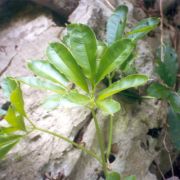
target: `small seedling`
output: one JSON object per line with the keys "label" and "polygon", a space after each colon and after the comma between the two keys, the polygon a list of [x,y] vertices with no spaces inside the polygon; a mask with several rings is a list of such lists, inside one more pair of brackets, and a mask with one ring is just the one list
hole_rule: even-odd
{"label": "small seedling", "polygon": [[[117,70],[124,71],[131,64],[135,50],[137,40],[141,39],[158,25],[160,19],[154,18],[148,18],[141,21],[129,32],[125,33],[125,29],[128,10],[126,6],[119,6],[108,20],[107,27],[107,35],[106,42],[97,41],[95,34],[91,28],[82,24],[71,24],[67,26],[67,33],[62,42],[58,42],[50,43],[45,54],[47,55],[45,60],[35,60],[27,64],[28,68],[37,76],[31,77],[12,78],[10,77],[5,78],[2,85],[5,95],[11,103],[7,112],[4,111],[0,112],[9,125],[6,127],[1,127],[0,138],[0,158],[3,158],[6,153],[19,142],[19,140],[33,131],[38,130],[60,138],[85,152],[90,155],[98,161],[102,167],[104,173],[107,180],[120,180],[120,175],[112,170],[108,169],[108,160],[111,150],[113,127],[113,115],[121,109],[121,104],[113,99],[114,95],[130,88],[134,88],[145,84],[148,80],[147,76],[140,74],[133,74],[123,77],[115,82],[112,82],[113,73]],[[91,111],[95,125],[100,151],[100,158],[96,153],[77,143],[59,134],[36,126],[32,120],[30,120],[24,109],[24,103],[20,84],[23,83],[42,90],[48,90],[54,93],[46,99],[44,105],[47,108],[56,108],[57,106],[67,104],[72,105],[83,106]],[[96,114],[97,109],[110,116],[108,144],[106,148],[103,132],[99,125],[99,121]],[[100,89],[99,85],[105,77],[109,78],[109,85],[103,89]],[[134,180],[135,176],[125,177],[126,180]],[[29,121],[30,127],[25,122],[25,120]]]}

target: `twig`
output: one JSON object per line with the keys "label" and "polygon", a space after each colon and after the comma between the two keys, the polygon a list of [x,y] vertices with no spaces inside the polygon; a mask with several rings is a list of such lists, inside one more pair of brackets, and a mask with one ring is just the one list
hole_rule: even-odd
{"label": "twig", "polygon": [[157,168],[163,179],[163,180],[167,180],[166,179],[163,173],[160,168],[158,163],[156,161],[155,164]]}
{"label": "twig", "polygon": [[0,70],[0,75],[1,77],[8,68],[11,64],[13,60],[16,55],[16,53],[10,60],[9,62],[1,72]]}
{"label": "twig", "polygon": [[163,141],[164,146],[166,151],[167,151],[169,158],[169,160],[171,168],[173,180],[175,180],[174,177],[174,172],[173,165],[170,153],[168,147],[167,149],[166,140],[167,132],[165,128],[165,135]]}
{"label": "twig", "polygon": [[159,4],[160,8],[160,17],[161,15],[160,24],[160,28],[161,34],[160,38],[161,48],[161,61],[164,62],[164,48],[163,50],[164,46],[164,43],[163,38],[164,38],[163,34],[164,36],[163,32],[164,34],[163,27],[164,16],[163,13],[163,8],[162,3],[163,5],[163,0],[160,0],[160,6]]}
{"label": "twig", "polygon": [[115,8],[109,1],[110,0],[105,0],[105,1],[110,8],[110,10],[111,8],[114,12]]}

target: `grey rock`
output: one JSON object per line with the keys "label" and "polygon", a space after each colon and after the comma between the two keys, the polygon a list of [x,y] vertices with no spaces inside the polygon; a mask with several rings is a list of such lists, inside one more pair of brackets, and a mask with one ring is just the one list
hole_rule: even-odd
{"label": "grey rock", "polygon": [[32,1],[39,4],[47,7],[51,9],[57,13],[66,17],[72,13],[74,9],[78,6],[79,0],[59,0],[61,1],[57,0],[30,0]]}

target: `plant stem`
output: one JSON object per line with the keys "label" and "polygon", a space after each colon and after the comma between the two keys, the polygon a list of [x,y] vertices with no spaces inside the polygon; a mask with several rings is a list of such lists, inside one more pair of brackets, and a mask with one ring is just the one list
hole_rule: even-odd
{"label": "plant stem", "polygon": [[96,131],[97,135],[100,148],[102,163],[103,170],[106,177],[107,171],[106,162],[105,158],[105,154],[104,154],[105,152],[104,139],[102,135],[102,133],[99,126],[95,111],[96,110],[92,109],[91,110],[93,117],[96,129]]}
{"label": "plant stem", "polygon": [[83,151],[89,155],[93,157],[101,163],[99,164],[102,164],[101,159],[100,161],[99,157],[95,156],[97,155],[91,151],[87,149],[83,146],[78,144],[73,141],[72,141],[66,137],[63,136],[63,135],[47,130],[42,128],[36,127],[33,129],[41,131],[48,134],[52,135],[64,140],[65,141],[73,145],[79,149]]}
{"label": "plant stem", "polygon": [[33,122],[33,120],[32,122],[26,114],[26,118],[30,124],[31,124],[34,129],[36,129],[36,126]]}
{"label": "plant stem", "polygon": [[[109,156],[111,152],[112,141],[113,131],[113,118],[111,114],[110,116],[109,123],[109,127],[108,132],[109,130],[108,134],[109,132],[108,140],[107,155],[107,161],[109,158]],[[114,74],[109,74],[108,81],[109,79],[109,87],[112,83],[112,76],[113,78]],[[111,97],[112,99],[112,96]]]}
{"label": "plant stem", "polygon": [[107,159],[108,159],[111,152],[112,141],[113,133],[113,119],[112,115],[110,115],[109,124],[109,131],[108,142],[107,155]]}

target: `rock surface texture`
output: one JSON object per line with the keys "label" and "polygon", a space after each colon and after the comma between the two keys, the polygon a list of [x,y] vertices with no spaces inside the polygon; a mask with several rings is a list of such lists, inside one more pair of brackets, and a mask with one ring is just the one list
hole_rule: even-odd
{"label": "rock surface texture", "polygon": [[[63,141],[46,134],[35,132],[28,137],[16,146],[7,157],[7,158],[0,163],[0,180],[35,180],[46,179],[47,176],[56,177],[61,173],[69,180],[97,180],[101,169],[99,165],[94,159]],[[157,180],[156,176],[149,171],[149,168],[160,151],[160,138],[155,138],[147,134],[149,129],[158,128],[162,126],[163,121],[166,117],[166,105],[154,100],[144,100],[142,103],[136,103],[122,102],[123,110],[114,116],[113,153],[115,159],[111,164],[110,168],[124,175],[136,175],[138,180]],[[59,41],[60,36],[65,33],[65,28],[57,26],[53,21],[51,15],[42,13],[35,18],[25,17],[13,20],[5,28],[0,30],[0,72],[4,71],[1,80],[5,75],[20,76],[25,76],[31,74],[26,68],[26,64],[29,59],[41,59],[45,58],[45,50],[49,42],[55,41]],[[95,129],[90,112],[84,109],[78,108],[62,108],[48,112],[41,107],[40,103],[47,94],[47,93],[35,90],[26,86],[23,86],[24,93],[27,110],[35,123],[52,131],[59,132],[73,140],[77,134],[81,129],[82,135],[82,140],[87,147],[97,151],[98,147]],[[78,6],[69,17],[69,22],[74,23],[82,23],[90,25],[95,31],[100,39],[104,38],[106,21],[112,12],[105,0],[80,0]],[[153,76],[153,69],[154,49],[145,39],[138,44],[138,55],[136,63],[139,72],[147,74],[151,79]],[[110,2],[115,6],[122,4],[126,4],[129,9],[129,26],[137,22],[133,17],[134,10],[132,2],[127,0],[117,0]],[[99,120],[104,131],[106,133],[108,125],[108,119],[99,113]],[[155,39],[158,37],[149,37],[149,39]]]}

